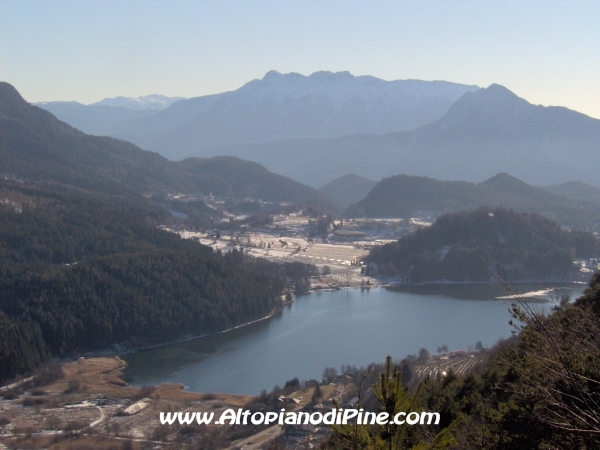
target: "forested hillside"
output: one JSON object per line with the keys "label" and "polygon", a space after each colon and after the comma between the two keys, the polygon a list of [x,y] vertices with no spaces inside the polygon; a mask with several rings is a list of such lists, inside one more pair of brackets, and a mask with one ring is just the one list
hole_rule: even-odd
{"label": "forested hillside", "polygon": [[597,338],[600,332],[600,275],[596,274],[583,296],[572,303],[564,301],[547,317],[515,299],[513,308],[515,315],[523,324],[519,337],[501,342],[491,350],[489,366],[481,372],[460,377],[451,372],[443,379],[429,380],[423,388],[420,403],[429,410],[439,411],[442,417],[440,427],[446,426],[459,416],[464,417],[456,435],[460,448],[479,449],[528,448],[532,449],[563,448],[594,449],[600,446],[600,372],[600,344]]}
{"label": "forested hillside", "polygon": [[0,82],[0,175],[34,181],[44,181],[81,188],[90,191],[121,195],[159,195],[169,192],[180,192],[198,195],[209,195],[211,191],[216,195],[244,198],[248,197],[278,202],[314,201],[315,206],[327,205],[328,201],[323,194],[314,189],[286,177],[269,172],[259,164],[232,157],[222,157],[207,159],[192,158],[181,162],[171,162],[156,153],[143,150],[130,143],[107,137],[89,136],[60,121],[47,111],[28,104],[10,84]]}
{"label": "forested hillside", "polygon": [[398,175],[386,178],[376,184],[364,199],[348,207],[344,215],[350,217],[412,217],[424,213],[436,215],[484,206],[501,207],[522,212],[538,213],[565,226],[581,229],[595,226],[600,220],[600,203],[590,198],[572,198],[531,186],[505,173],[501,173],[481,183],[472,183],[464,181],[442,181],[431,178],[405,175]]}
{"label": "forested hillside", "polygon": [[600,254],[600,242],[591,233],[563,230],[556,223],[536,214],[517,213],[500,208],[480,208],[476,210],[447,214],[439,217],[431,227],[424,228],[394,243],[375,248],[366,259],[377,263],[381,272],[388,274],[399,274],[406,280],[412,282],[426,282],[446,280],[461,282],[466,281],[489,281],[490,270],[511,281],[520,280],[567,280],[573,271],[573,258],[588,258]]}
{"label": "forested hillside", "polygon": [[195,190],[207,194],[212,193],[216,196],[223,198],[232,197],[258,199],[275,202],[296,201],[304,201],[315,207],[330,207],[330,202],[324,194],[308,186],[304,185],[289,178],[271,173],[260,164],[229,156],[218,156],[211,158],[189,158],[179,162],[172,163],[181,173],[185,174],[191,179]]}
{"label": "forested hillside", "polygon": [[[159,155],[112,138],[89,136],[60,121],[46,111],[26,103],[11,85],[0,82],[0,269],[0,380],[27,372],[51,356],[63,356],[117,345],[136,346],[161,342],[187,335],[197,335],[223,330],[267,315],[277,306],[285,283],[267,263],[251,264],[235,252],[223,256],[192,241],[186,241],[157,227],[173,219],[168,207],[185,207],[197,219],[208,219],[216,212],[204,203],[201,196],[212,195],[242,201],[301,202],[325,208],[330,204],[323,194],[288,178],[271,173],[258,164],[230,157],[171,162]],[[185,201],[175,199],[175,193],[185,193]]]}
{"label": "forested hillside", "polygon": [[222,330],[266,315],[277,305],[284,286],[281,279],[244,262],[241,253],[234,252],[223,256],[197,243],[157,229],[155,224],[166,215],[164,211],[145,202],[125,199],[3,181],[0,187],[0,368],[0,381],[27,371],[51,356],[65,356],[77,352],[107,348],[117,343],[132,346],[162,342],[189,334],[203,334]]}

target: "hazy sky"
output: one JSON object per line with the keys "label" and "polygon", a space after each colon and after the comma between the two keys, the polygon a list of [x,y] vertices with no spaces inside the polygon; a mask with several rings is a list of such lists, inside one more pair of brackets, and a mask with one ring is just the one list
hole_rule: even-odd
{"label": "hazy sky", "polygon": [[296,72],[306,75],[319,70],[348,71],[355,75],[373,75],[387,80],[402,79],[444,80],[483,86],[498,82],[534,104],[563,105],[600,119],[600,2],[596,1],[354,1],[307,0],[247,1],[114,1],[102,0],[52,1],[0,0],[0,79],[14,85],[28,101],[75,100],[89,104],[106,97],[147,95],[152,93],[190,97],[232,90],[272,69],[283,73]]}

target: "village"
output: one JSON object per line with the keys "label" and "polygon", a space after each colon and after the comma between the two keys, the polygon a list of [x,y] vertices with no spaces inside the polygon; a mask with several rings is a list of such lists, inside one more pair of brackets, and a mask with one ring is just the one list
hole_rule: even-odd
{"label": "village", "polygon": [[[362,260],[372,248],[393,242],[421,227],[431,225],[429,217],[406,219],[348,219],[328,220],[324,226],[319,220],[305,215],[300,211],[295,213],[273,215],[271,223],[260,227],[245,226],[228,228],[224,227],[200,230],[190,229],[183,224],[169,225],[162,225],[161,228],[178,234],[183,238],[196,240],[200,243],[222,252],[238,249],[250,256],[263,258],[276,262],[299,262],[316,266],[322,275],[310,281],[310,289],[324,289],[340,287],[372,287],[386,284],[374,276],[379,275],[376,263],[366,266]],[[232,216],[228,223],[244,220],[244,216]]]}
{"label": "village", "polygon": [[0,388],[0,448],[41,448],[64,449],[87,448],[148,449],[177,448],[214,448],[247,449],[270,448],[268,444],[277,440],[286,448],[314,448],[315,444],[326,439],[330,432],[326,425],[272,426],[240,426],[183,424],[161,425],[159,418],[160,412],[214,413],[217,418],[227,409],[245,408],[253,411],[276,410],[297,411],[309,409],[319,411],[331,410],[335,402],[346,407],[357,406],[353,385],[345,376],[334,377],[330,380],[288,383],[284,389],[257,397],[238,395],[186,392],[181,385],[166,384],[155,387],[130,388],[121,378],[125,362],[116,357],[82,358],[53,367],[50,374],[42,372],[34,377]]}
{"label": "village", "polygon": [[[358,390],[362,373],[353,367],[342,368],[339,374],[334,368],[325,368],[322,380],[301,381],[294,379],[269,393],[263,392],[258,396],[190,392],[184,390],[182,384],[165,384],[158,386],[130,387],[123,379],[124,361],[117,356],[75,359],[41,369],[33,376],[0,388],[0,448],[41,449],[63,450],[89,448],[96,449],[164,449],[226,448],[234,450],[283,449],[294,450],[316,448],[331,434],[330,426],[309,424],[259,426],[251,425],[226,425],[187,423],[160,424],[160,413],[213,413],[216,418],[229,408],[237,412],[240,408],[254,411],[318,411],[325,413],[336,407],[356,408],[360,400]],[[475,369],[485,361],[487,353],[483,348],[475,352],[454,352],[429,356],[413,362],[413,382],[417,383],[429,377],[447,376],[451,370],[457,374]]]}
{"label": "village", "polygon": [[[211,228],[203,230],[191,229],[179,224],[172,226],[160,225],[163,229],[178,234],[185,239],[192,239],[221,252],[237,249],[252,257],[262,258],[279,263],[299,262],[316,266],[320,275],[313,277],[306,286],[296,286],[297,291],[319,290],[345,287],[352,288],[366,288],[397,285],[407,281],[400,278],[382,278],[376,263],[372,262],[367,265],[363,260],[373,248],[394,242],[420,228],[432,226],[433,217],[425,212],[422,216],[408,219],[375,218],[327,220],[325,230],[318,220],[304,215],[300,212],[274,215],[272,222],[265,226],[255,227],[244,225],[230,229],[224,228]],[[592,274],[600,268],[600,258],[576,259],[571,282],[587,283]],[[245,216],[231,216],[228,223],[243,220]],[[450,251],[450,245],[442,248],[442,256]]]}

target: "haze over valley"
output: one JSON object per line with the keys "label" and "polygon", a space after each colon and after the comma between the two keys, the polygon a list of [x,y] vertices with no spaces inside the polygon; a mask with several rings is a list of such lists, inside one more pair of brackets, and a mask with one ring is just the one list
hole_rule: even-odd
{"label": "haze over valley", "polygon": [[236,2],[38,2],[2,1],[0,11],[0,449],[103,450],[183,449],[324,450],[415,448],[507,449],[600,448],[600,184],[595,163],[600,149],[600,96],[597,87],[599,5],[592,3],[526,2],[510,6],[487,2]]}
{"label": "haze over valley", "polygon": [[414,80],[385,81],[372,77],[355,77],[348,73],[318,72],[308,76],[270,71],[263,79],[251,81],[235,91],[178,101],[159,111],[119,106],[99,109],[103,102],[88,106],[68,103],[39,104],[77,128],[92,134],[105,134],[130,141],[175,161],[187,156],[205,157],[230,155],[258,162],[270,170],[318,188],[338,177],[352,173],[372,180],[398,174],[428,176],[444,180],[482,181],[499,172],[506,172],[533,185],[549,185],[577,180],[593,185],[596,181],[595,170],[582,162],[594,158],[600,136],[600,121],[563,107],[534,106],[496,83],[484,89],[441,81],[429,82]]}
{"label": "haze over valley", "polygon": [[578,180],[592,185],[597,183],[594,168],[584,163],[594,157],[600,135],[600,121],[564,108],[535,106],[518,97],[502,86],[494,85],[460,97],[441,118],[412,131],[381,134],[364,134],[325,139],[295,139],[259,144],[238,145],[214,148],[213,152],[238,155],[260,162],[269,169],[317,187],[335,178],[351,172],[372,180],[400,173],[432,177],[445,180],[482,181],[499,172],[506,172],[530,184],[546,185]]}
{"label": "haze over valley", "polygon": [[106,105],[126,107],[139,111],[129,117],[123,117],[122,110],[115,108],[109,120],[110,111],[103,109],[111,126],[104,125],[103,133],[130,141],[146,149],[156,151],[171,159],[179,159],[183,157],[221,154],[207,148],[231,144],[245,144],[286,139],[336,137],[358,133],[381,133],[411,130],[441,117],[456,100],[466,92],[476,90],[478,86],[470,86],[440,81],[429,82],[416,80],[385,81],[371,76],[356,77],[347,72],[318,72],[305,76],[295,73],[281,74],[274,70],[269,72],[260,80],[253,80],[234,91],[180,101],[165,109],[151,114],[140,112],[135,101],[115,103],[104,100],[88,106],[70,103],[49,103],[37,105],[56,113],[59,118],[88,133],[100,134],[95,126],[87,123],[85,117],[98,117],[98,106]]}

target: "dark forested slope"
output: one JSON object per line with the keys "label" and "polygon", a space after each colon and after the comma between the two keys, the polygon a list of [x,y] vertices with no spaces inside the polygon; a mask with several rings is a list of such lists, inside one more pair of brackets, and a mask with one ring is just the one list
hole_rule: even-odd
{"label": "dark forested slope", "polygon": [[460,282],[467,281],[489,281],[489,269],[511,281],[520,280],[543,280],[568,279],[572,272],[574,258],[586,258],[600,254],[600,242],[591,233],[566,231],[553,222],[537,214],[518,213],[500,208],[480,208],[476,210],[447,214],[439,217],[431,227],[421,229],[397,242],[374,249],[366,260],[378,263],[380,271],[391,274],[401,273],[407,281],[422,282],[447,280]]}
{"label": "dark forested slope", "polygon": [[237,252],[223,256],[193,241],[188,241],[156,228],[156,223],[165,217],[165,211],[146,202],[69,190],[2,181],[0,185],[0,339],[0,380],[28,371],[51,355],[62,356],[81,351],[102,349],[117,343],[131,346],[161,342],[188,334],[202,334],[221,330],[268,314],[276,304],[283,288],[283,280],[248,267]]}
{"label": "dark forested slope", "polygon": [[330,203],[324,194],[310,187],[283,176],[271,173],[260,164],[229,156],[218,156],[211,158],[189,158],[179,162],[171,163],[182,173],[186,174],[190,178],[195,189],[207,195],[211,192],[216,196],[223,198],[231,197],[261,199],[265,201],[283,202],[288,201],[309,201],[313,206],[329,207]]}
{"label": "dark forested slope", "polygon": [[113,193],[121,193],[129,191],[145,192],[166,189],[171,186],[183,183],[169,166],[169,161],[155,153],[144,151],[131,144],[111,138],[89,136],[60,121],[48,112],[25,102],[16,90],[8,83],[0,83],[0,174],[38,181],[47,181],[80,187],[88,190]]}

